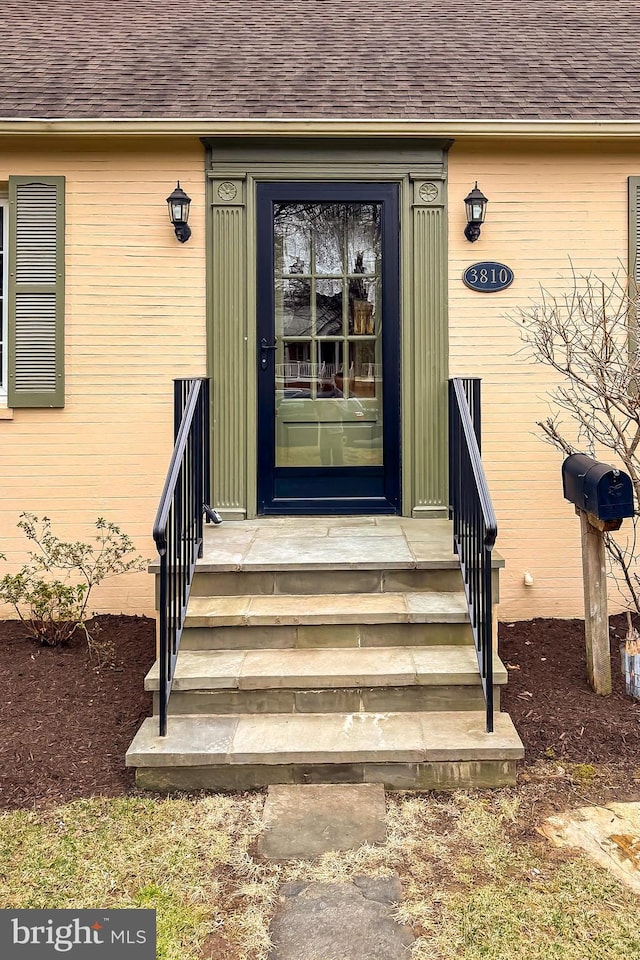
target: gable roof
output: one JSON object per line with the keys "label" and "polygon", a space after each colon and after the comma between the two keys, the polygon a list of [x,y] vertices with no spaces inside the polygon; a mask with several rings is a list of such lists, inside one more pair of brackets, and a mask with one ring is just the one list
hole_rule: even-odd
{"label": "gable roof", "polygon": [[635,0],[413,0],[90,0],[5,0],[0,8],[4,40],[0,48],[0,118],[11,119],[42,118],[81,119],[178,119],[217,118],[463,120],[640,120],[640,73],[637,45],[640,34],[640,4]]}

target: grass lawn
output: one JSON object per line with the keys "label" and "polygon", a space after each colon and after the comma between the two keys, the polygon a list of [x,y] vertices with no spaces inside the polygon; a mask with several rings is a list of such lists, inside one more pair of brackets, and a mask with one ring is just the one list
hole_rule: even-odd
{"label": "grass lawn", "polygon": [[263,794],[100,798],[34,810],[11,811],[0,815],[0,907],[154,907],[158,915],[158,957],[162,960],[265,960],[269,945],[268,928],[281,882],[297,879],[343,880],[359,874],[378,875],[397,871],[405,894],[397,916],[412,924],[417,938],[410,960],[633,960],[640,957],[640,913],[635,895],[582,855],[554,848],[535,833],[536,805],[544,786],[540,779],[515,789],[486,794],[387,795],[388,835],[386,845],[327,855],[315,861],[275,864],[255,857],[254,844],[261,827]]}

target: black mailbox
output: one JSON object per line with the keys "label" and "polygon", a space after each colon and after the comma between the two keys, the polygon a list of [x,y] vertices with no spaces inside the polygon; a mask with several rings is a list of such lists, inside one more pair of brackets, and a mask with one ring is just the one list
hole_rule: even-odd
{"label": "black mailbox", "polygon": [[575,454],[566,458],[562,466],[563,489],[565,498],[576,505],[580,509],[603,521],[623,519],[634,515],[633,487],[630,477],[625,473],[609,465],[595,460],[583,454]]}

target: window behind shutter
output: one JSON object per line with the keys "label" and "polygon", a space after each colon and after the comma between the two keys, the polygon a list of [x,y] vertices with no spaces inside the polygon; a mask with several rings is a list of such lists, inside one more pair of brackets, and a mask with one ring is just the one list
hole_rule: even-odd
{"label": "window behind shutter", "polygon": [[9,247],[9,352],[8,403],[10,407],[64,407],[64,177],[14,177],[9,178],[10,222]]}

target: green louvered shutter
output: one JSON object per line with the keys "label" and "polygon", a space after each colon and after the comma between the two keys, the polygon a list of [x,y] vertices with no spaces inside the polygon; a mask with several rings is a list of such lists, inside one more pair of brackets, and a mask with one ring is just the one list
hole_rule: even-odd
{"label": "green louvered shutter", "polygon": [[632,176],[628,178],[629,188],[629,262],[628,271],[633,293],[640,290],[640,176]]}
{"label": "green louvered shutter", "polygon": [[64,407],[64,177],[9,177],[9,327],[8,350],[8,403],[10,407]]}

